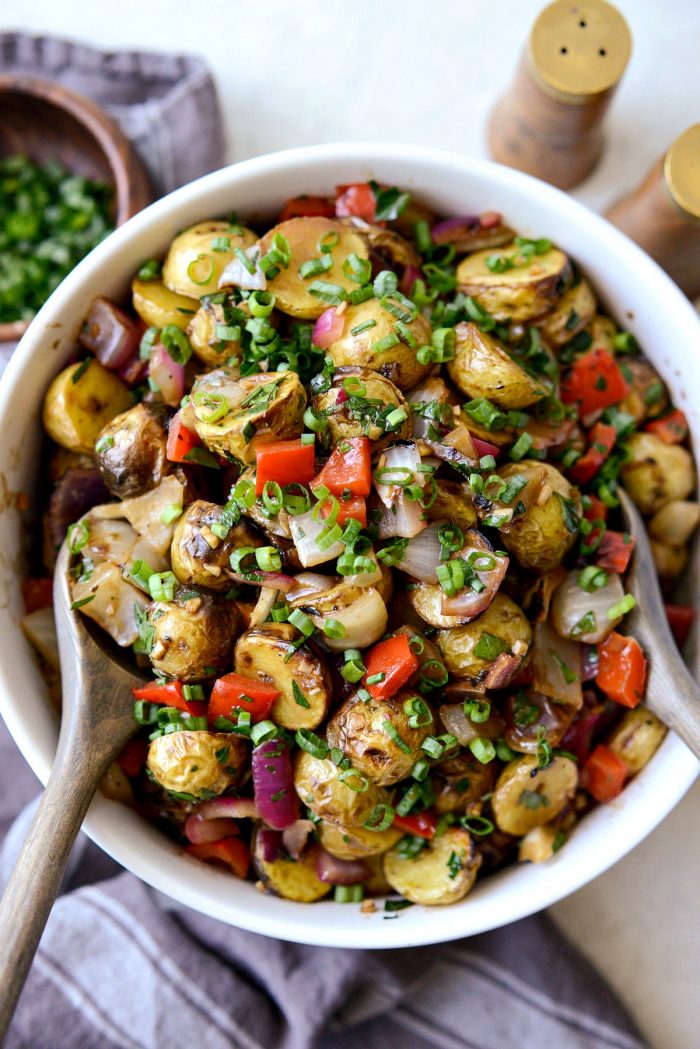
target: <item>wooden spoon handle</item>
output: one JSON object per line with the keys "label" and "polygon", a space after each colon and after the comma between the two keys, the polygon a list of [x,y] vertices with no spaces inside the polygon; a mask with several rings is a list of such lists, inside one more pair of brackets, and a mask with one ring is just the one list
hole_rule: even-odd
{"label": "wooden spoon handle", "polygon": [[[686,744],[700,759],[700,686],[690,673],[680,658],[676,660],[654,660],[652,655],[647,690],[647,704]],[[654,702],[655,696],[668,697],[662,708]],[[647,650],[653,653],[653,649],[649,644]]]}
{"label": "wooden spoon handle", "polygon": [[57,895],[70,853],[99,780],[100,770],[76,760],[62,760],[57,759],[0,904],[0,1044],[2,1044],[52,906]]}

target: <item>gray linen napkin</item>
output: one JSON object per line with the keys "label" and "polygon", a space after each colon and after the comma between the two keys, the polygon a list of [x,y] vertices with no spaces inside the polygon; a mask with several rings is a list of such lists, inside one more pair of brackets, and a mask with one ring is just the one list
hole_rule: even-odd
{"label": "gray linen napkin", "polygon": [[[7,1049],[168,1049],[181,1046],[226,1049],[414,1049],[645,1049],[633,1024],[605,983],[542,915],[481,936],[443,946],[399,951],[349,951],[293,945],[237,930],[173,903],[125,872],[81,834],[21,999],[7,1042]],[[221,164],[222,132],[214,86],[204,64],[194,57],[130,53],[106,54],[64,41],[9,34],[0,35],[0,68],[57,79],[103,103],[136,143],[162,193]],[[38,784],[0,721],[0,889],[6,881],[35,809]]]}

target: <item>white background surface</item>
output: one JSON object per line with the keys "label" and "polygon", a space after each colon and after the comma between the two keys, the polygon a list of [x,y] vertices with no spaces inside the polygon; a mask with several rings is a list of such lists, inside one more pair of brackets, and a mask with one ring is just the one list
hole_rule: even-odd
{"label": "white background surface", "polygon": [[[15,0],[3,8],[3,28],[53,32],[99,46],[198,52],[208,60],[217,80],[227,127],[229,160],[236,160],[281,148],[327,141],[360,140],[416,142],[484,155],[484,121],[491,105],[507,83],[532,20],[543,5],[536,0],[346,0],[306,0],[302,5],[282,0],[210,0],[206,5],[176,0],[121,0],[120,4],[82,0]],[[697,1049],[700,1042],[700,784],[641,846],[605,875],[553,909],[555,918],[611,981],[626,1002],[655,1049]],[[609,145],[600,167],[575,195],[597,209],[637,181],[678,132],[700,119],[700,4],[694,0],[616,0],[632,27],[634,55],[608,117]]]}

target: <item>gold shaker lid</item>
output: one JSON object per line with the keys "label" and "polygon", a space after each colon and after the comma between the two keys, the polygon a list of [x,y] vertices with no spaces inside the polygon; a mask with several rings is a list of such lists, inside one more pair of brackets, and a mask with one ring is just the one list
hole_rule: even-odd
{"label": "gold shaker lid", "polygon": [[533,26],[529,40],[529,57],[532,68],[544,89],[566,101],[586,101],[612,88],[622,77],[630,57],[632,42],[627,22],[617,9],[603,0],[555,0],[540,13]]}
{"label": "gold shaker lid", "polygon": [[664,159],[664,178],[669,191],[676,205],[685,213],[693,218],[700,220],[700,122],[688,128],[673,142]]}

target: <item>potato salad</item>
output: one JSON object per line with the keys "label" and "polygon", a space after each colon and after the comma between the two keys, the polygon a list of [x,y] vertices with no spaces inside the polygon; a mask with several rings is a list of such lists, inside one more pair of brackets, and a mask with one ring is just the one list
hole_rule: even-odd
{"label": "potato salad", "polygon": [[[212,861],[270,893],[307,904],[327,897],[371,910],[456,903],[483,877],[511,862],[546,862],[563,847],[591,806],[612,801],[653,756],[667,729],[644,705],[647,657],[624,623],[635,602],[624,584],[635,541],[620,528],[618,488],[623,485],[647,520],[658,571],[667,593],[686,563],[688,542],[700,516],[686,421],[635,339],[601,311],[596,291],[567,252],[539,231],[516,232],[498,212],[444,218],[402,189],[372,182],[339,186],[334,195],[294,197],[261,228],[237,216],[207,219],[176,234],[163,258],[143,260],[126,303],[96,298],[83,322],[75,358],[53,381],[43,402],[51,484],[44,520],[44,562],[49,573],[64,536],[70,548],[73,607],[131,652],[144,681],[134,692],[134,736],[111,771],[106,788],[175,837],[192,861]],[[46,575],[26,583],[34,615],[40,615],[49,587]],[[668,614],[680,643],[693,610],[669,603]]]}

